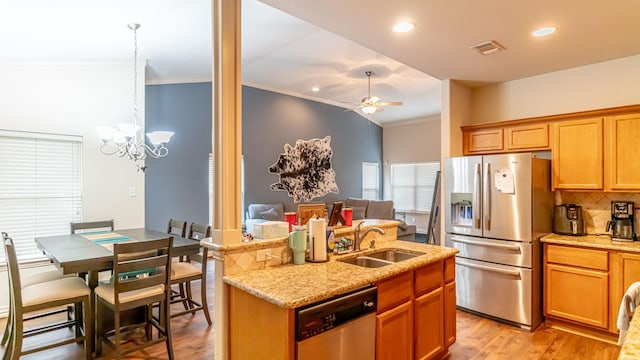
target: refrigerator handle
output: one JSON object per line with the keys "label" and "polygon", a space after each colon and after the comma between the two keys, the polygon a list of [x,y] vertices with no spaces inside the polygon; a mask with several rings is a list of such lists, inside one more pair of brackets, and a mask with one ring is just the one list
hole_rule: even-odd
{"label": "refrigerator handle", "polygon": [[472,211],[473,215],[473,224],[474,228],[479,229],[481,228],[481,222],[480,213],[481,215],[480,206],[481,183],[480,179],[481,175],[481,164],[476,162],[474,172],[474,180],[473,195],[472,193],[473,199],[473,207]]}
{"label": "refrigerator handle", "polygon": [[490,163],[485,163],[485,171],[483,185],[483,214],[485,221],[485,230],[491,230],[491,168]]}

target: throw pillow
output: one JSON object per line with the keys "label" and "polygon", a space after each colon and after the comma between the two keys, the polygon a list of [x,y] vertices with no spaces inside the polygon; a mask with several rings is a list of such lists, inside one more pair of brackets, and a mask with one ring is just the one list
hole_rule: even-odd
{"label": "throw pillow", "polygon": [[403,231],[407,230],[408,226],[405,221],[400,221],[400,223],[398,225],[398,229]]}
{"label": "throw pillow", "polygon": [[269,209],[260,213],[262,218],[266,220],[273,221],[277,221],[282,220],[282,216],[275,208],[271,208]]}

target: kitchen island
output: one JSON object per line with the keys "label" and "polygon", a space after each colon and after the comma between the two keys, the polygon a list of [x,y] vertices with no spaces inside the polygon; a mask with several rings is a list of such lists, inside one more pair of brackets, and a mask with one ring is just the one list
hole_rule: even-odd
{"label": "kitchen island", "polygon": [[[448,353],[448,348],[455,340],[455,304],[454,257],[458,250],[443,247],[400,241],[376,242],[377,248],[339,256],[333,256],[325,263],[286,264],[281,266],[224,276],[224,281],[230,286],[228,314],[229,322],[229,346],[231,357],[235,359],[264,358],[295,359],[295,309],[373,284],[378,287],[378,308],[376,312],[376,358],[383,359],[389,350],[406,351],[406,358],[421,358],[436,359],[445,357]],[[338,260],[355,256],[362,256],[385,249],[394,249],[422,253],[417,256],[381,267],[369,268],[346,263]]]}

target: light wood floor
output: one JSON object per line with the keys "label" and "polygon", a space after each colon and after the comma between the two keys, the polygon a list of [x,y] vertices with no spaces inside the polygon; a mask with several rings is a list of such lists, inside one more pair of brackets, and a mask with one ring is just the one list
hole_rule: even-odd
{"label": "light wood floor", "polygon": [[[457,311],[457,341],[451,348],[451,360],[482,360],[486,359],[499,360],[523,360],[546,359],[561,360],[565,359],[578,360],[596,360],[617,359],[619,347],[546,327],[542,325],[533,333],[464,312]],[[189,315],[172,319],[172,333],[175,358],[179,360],[186,359],[190,360],[213,359],[214,354],[213,341],[213,325],[209,328],[201,311],[193,317]],[[81,345],[72,344],[55,349],[23,357],[22,359],[55,360],[63,359],[70,360],[83,360],[83,349]],[[130,354],[129,359],[167,359],[164,344],[159,344],[141,353]],[[210,272],[207,291],[212,317],[214,293],[212,272]],[[104,358],[110,358],[109,347],[103,346]],[[0,323],[0,329],[4,329],[6,320],[2,319]],[[199,294],[199,285],[194,285],[194,293]],[[213,263],[210,263],[209,269],[213,269]],[[0,349],[0,355],[4,352]]]}

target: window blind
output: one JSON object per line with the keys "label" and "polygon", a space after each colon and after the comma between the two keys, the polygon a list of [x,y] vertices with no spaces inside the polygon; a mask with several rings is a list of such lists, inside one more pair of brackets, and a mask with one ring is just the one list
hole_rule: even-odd
{"label": "window blind", "polygon": [[362,162],[362,198],[370,200],[379,200],[379,167],[378,163],[374,163]]}
{"label": "window blind", "polygon": [[[82,220],[81,153],[81,138],[77,137],[2,131],[0,134],[0,208],[0,230],[8,233],[14,240],[18,260],[22,262],[40,260],[44,259],[42,252],[38,250],[34,240],[35,237],[69,233],[69,223]],[[4,263],[4,248],[0,253],[0,260]]]}
{"label": "window blind", "polygon": [[440,170],[440,162],[426,162],[424,163],[400,164],[391,164],[391,188],[392,198],[396,211],[415,212],[430,212],[437,171]]}

